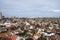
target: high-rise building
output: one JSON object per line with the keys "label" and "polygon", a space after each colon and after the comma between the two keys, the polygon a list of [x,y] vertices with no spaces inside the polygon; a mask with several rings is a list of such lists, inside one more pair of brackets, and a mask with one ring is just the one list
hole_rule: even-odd
{"label": "high-rise building", "polygon": [[0,10],[0,19],[2,19],[2,12]]}

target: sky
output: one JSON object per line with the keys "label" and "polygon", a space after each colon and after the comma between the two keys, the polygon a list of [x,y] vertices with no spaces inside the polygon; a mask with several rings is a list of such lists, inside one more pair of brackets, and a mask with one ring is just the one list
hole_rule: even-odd
{"label": "sky", "polygon": [[0,0],[0,11],[2,11],[3,16],[8,17],[16,16],[17,17],[60,17],[60,0]]}

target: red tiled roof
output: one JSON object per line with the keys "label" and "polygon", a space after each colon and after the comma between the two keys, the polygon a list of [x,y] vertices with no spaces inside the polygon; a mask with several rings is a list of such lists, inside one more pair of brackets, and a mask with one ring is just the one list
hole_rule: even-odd
{"label": "red tiled roof", "polygon": [[42,37],[40,36],[42,35],[37,33],[35,34],[33,35],[35,36]]}
{"label": "red tiled roof", "polygon": [[0,37],[7,37],[9,33],[7,32],[5,33],[0,34]]}
{"label": "red tiled roof", "polygon": [[16,40],[18,36],[16,35],[12,35],[11,38],[11,40]]}

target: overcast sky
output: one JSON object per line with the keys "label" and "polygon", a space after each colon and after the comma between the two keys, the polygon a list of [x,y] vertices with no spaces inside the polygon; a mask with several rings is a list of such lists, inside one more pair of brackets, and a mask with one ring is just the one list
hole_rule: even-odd
{"label": "overcast sky", "polygon": [[60,17],[60,0],[0,0],[0,11],[2,11],[3,15],[6,17],[16,16],[19,17],[33,17],[31,16],[38,17]]}

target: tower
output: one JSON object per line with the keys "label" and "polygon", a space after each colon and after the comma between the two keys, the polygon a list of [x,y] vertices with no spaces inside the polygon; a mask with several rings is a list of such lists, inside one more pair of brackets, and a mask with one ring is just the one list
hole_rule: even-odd
{"label": "tower", "polygon": [[2,19],[2,12],[0,10],[0,19]]}

